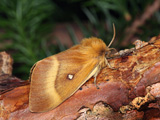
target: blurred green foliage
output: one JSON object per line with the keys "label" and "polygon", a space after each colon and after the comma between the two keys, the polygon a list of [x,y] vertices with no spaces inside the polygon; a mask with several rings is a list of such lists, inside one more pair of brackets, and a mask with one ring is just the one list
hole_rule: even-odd
{"label": "blurred green foliage", "polygon": [[[12,53],[11,55],[13,56],[14,60],[14,74],[18,74],[20,76],[22,75],[24,79],[27,79],[31,66],[37,61],[49,55],[51,55],[49,48],[49,46],[47,46],[47,35],[51,28],[51,23],[49,19],[48,18],[52,15],[54,8],[54,4],[49,0],[1,0],[0,5],[0,27],[4,29],[4,34],[1,34],[1,37],[0,41],[1,43],[5,43],[3,47],[6,51],[7,50]],[[47,23],[44,22],[47,21]]]}
{"label": "blurred green foliage", "polygon": [[[113,31],[112,30],[112,24],[114,23],[116,27],[117,34],[118,40],[115,46],[120,48],[119,44],[123,41],[125,34],[124,32],[127,26],[131,25],[135,19],[141,16],[144,12],[147,6],[153,3],[155,1],[149,0],[142,1],[140,0],[90,0],[29,0],[1,0],[0,5],[0,27],[2,31],[0,33],[0,39],[1,49],[9,52],[13,56],[14,62],[14,69],[13,71],[15,75],[23,79],[28,79],[30,69],[33,64],[37,61],[48,56],[68,48],[60,42],[58,38],[54,37],[57,42],[57,46],[50,43],[49,39],[51,39],[49,35],[54,28],[57,23],[66,22],[74,22],[78,25],[82,32],[84,37],[95,36],[101,38],[108,44],[112,38]],[[152,36],[158,35],[160,26],[160,11],[157,11],[147,22],[144,26],[141,27],[142,32],[135,34],[144,40],[148,40]],[[72,27],[69,24],[67,27],[67,31],[73,43],[77,44],[78,39]]]}

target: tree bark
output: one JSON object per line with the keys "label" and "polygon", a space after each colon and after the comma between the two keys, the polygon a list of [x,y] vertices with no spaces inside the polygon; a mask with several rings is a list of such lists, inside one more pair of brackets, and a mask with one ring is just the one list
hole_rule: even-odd
{"label": "tree bark", "polygon": [[107,67],[101,70],[101,71],[97,78],[97,84],[99,88],[98,90],[93,83],[93,77],[86,83],[72,96],[56,108],[50,111],[42,113],[30,113],[28,106],[29,85],[22,86],[16,87],[12,90],[2,94],[0,97],[0,105],[1,103],[0,112],[0,118],[3,120],[11,119],[12,120],[22,119],[23,120],[70,120],[74,119],[81,120],[100,120],[104,119],[119,120],[130,120],[145,119],[149,120],[159,118],[160,120],[160,36],[152,38],[150,42],[145,42],[139,41],[135,42],[135,48],[127,50],[122,51],[118,54],[113,55],[113,58],[110,58],[109,61],[110,65],[115,68],[114,70]]}

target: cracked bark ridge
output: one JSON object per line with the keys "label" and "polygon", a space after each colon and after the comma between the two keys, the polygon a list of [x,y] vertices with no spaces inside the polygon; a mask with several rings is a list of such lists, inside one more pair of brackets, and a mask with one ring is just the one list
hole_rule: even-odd
{"label": "cracked bark ridge", "polygon": [[28,82],[27,81],[23,81],[20,79],[16,77],[13,77],[12,74],[12,70],[13,60],[10,55],[5,52],[0,52],[0,94],[4,93],[13,89],[16,87],[28,84]]}
{"label": "cracked bark ridge", "polygon": [[10,76],[12,75],[12,68],[13,60],[10,55],[5,52],[0,52],[0,69],[1,67],[0,72],[0,80],[1,80],[7,77],[7,75]]}
{"label": "cracked bark ridge", "polygon": [[116,68],[115,70],[105,67],[100,73],[97,78],[97,84],[100,88],[98,90],[93,83],[93,77],[86,83],[72,96],[56,108],[50,111],[43,113],[30,113],[28,106],[28,102],[29,86],[22,86],[1,95],[0,101],[1,105],[0,113],[2,119],[10,119],[14,120],[21,119],[48,120],[69,120],[76,119],[80,120],[84,118],[88,120],[92,119],[103,120],[101,119],[122,120],[130,120],[145,119],[149,120],[154,119],[160,119],[160,91],[159,93],[160,85],[160,35],[151,39],[151,41],[147,43],[138,41],[135,48],[131,50],[125,50],[120,52],[123,53],[119,56],[109,60],[112,67]]}

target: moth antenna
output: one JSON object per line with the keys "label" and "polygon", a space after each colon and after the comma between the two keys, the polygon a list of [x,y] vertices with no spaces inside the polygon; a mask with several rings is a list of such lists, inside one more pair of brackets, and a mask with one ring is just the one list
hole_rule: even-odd
{"label": "moth antenna", "polygon": [[109,48],[115,39],[116,32],[114,22],[113,25],[113,31],[114,33],[111,41],[108,46]]}

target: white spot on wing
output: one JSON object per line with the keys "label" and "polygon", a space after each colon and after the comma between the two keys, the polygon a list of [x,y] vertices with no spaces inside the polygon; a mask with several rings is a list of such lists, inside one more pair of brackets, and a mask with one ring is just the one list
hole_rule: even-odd
{"label": "white spot on wing", "polygon": [[68,79],[71,80],[72,80],[74,76],[72,74],[68,74]]}

